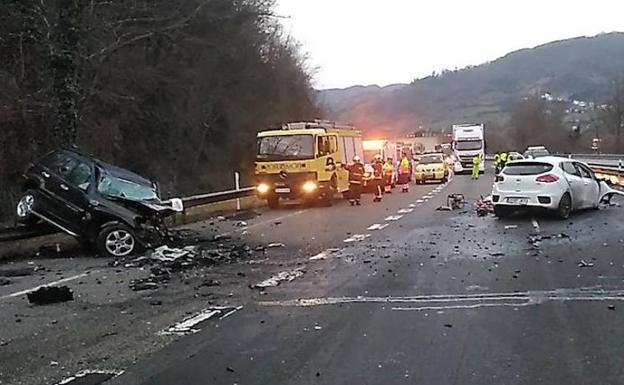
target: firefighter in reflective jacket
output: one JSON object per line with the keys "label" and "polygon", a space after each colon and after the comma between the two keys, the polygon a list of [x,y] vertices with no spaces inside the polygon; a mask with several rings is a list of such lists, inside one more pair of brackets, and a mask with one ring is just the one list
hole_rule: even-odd
{"label": "firefighter in reflective jacket", "polygon": [[409,183],[411,178],[412,170],[412,166],[410,161],[406,153],[403,153],[401,159],[399,163],[399,167],[398,184],[402,184],[402,192],[409,192]]}
{"label": "firefighter in reflective jacket", "polygon": [[480,154],[478,154],[474,156],[472,160],[473,165],[472,172],[472,179],[478,180],[479,178],[479,167],[482,160]]}
{"label": "firefighter in reflective jacket", "polygon": [[501,153],[497,152],[494,157],[495,167],[495,173],[498,174],[501,170],[500,164],[501,166],[500,154]]}
{"label": "firefighter in reflective jacket", "polygon": [[349,172],[349,201],[352,206],[357,205],[357,206],[361,205],[361,197],[363,186],[363,176],[365,171],[364,166],[361,162],[360,157],[356,155],[353,159],[353,164],[346,167]]}
{"label": "firefighter in reflective jacket", "polygon": [[383,172],[383,161],[381,155],[377,154],[372,165],[373,169],[373,177],[375,192],[374,202],[381,202],[382,198]]}
{"label": "firefighter in reflective jacket", "polygon": [[384,178],[384,192],[387,193],[391,193],[393,177],[394,173],[394,168],[393,159],[389,157],[390,158],[387,158],[386,162],[383,166]]}
{"label": "firefighter in reflective jacket", "polygon": [[505,166],[508,160],[508,153],[506,152],[502,152],[500,155],[500,169],[502,170]]}

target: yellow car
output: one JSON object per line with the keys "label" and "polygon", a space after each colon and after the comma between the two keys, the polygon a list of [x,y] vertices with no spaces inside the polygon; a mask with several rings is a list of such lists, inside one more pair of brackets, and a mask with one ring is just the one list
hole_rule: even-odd
{"label": "yellow car", "polygon": [[430,181],[437,181],[444,183],[449,180],[450,169],[443,153],[423,154],[415,168],[414,176],[417,184],[421,184]]}

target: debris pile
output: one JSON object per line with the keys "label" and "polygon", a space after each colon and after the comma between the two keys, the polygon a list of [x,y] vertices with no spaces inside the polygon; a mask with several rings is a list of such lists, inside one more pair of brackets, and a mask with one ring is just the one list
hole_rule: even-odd
{"label": "debris pile", "polygon": [[494,207],[492,202],[491,197],[485,197],[485,199],[482,195],[475,203],[475,209],[478,216],[481,217],[486,216],[494,211]]}
{"label": "debris pile", "polygon": [[56,286],[45,286],[47,287],[42,287],[35,291],[27,293],[27,297],[30,303],[37,305],[44,305],[63,302],[71,301],[74,299],[72,290],[66,286],[54,287]]}

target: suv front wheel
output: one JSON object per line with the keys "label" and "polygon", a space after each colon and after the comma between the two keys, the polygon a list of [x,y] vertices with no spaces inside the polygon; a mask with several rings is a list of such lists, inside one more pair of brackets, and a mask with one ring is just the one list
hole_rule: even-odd
{"label": "suv front wheel", "polygon": [[29,225],[33,224],[39,220],[32,212],[35,204],[35,198],[34,194],[32,190],[27,190],[22,196],[18,202],[16,208],[16,214],[18,223]]}
{"label": "suv front wheel", "polygon": [[139,249],[139,245],[137,241],[136,236],[131,228],[124,224],[118,223],[106,225],[100,229],[96,241],[97,250],[101,256],[110,257],[124,257],[133,254]]}

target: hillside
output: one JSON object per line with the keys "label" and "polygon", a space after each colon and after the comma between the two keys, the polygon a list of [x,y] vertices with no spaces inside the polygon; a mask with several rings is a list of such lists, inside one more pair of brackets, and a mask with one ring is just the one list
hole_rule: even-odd
{"label": "hillside", "polygon": [[547,92],[559,97],[602,101],[611,91],[611,81],[624,75],[624,33],[615,32],[591,37],[581,37],[553,42],[533,48],[516,51],[491,62],[455,71],[446,71],[439,75],[416,80],[410,84],[397,84],[386,87],[370,86],[357,86],[344,89],[319,90],[318,97],[329,118],[351,122],[367,130],[413,131],[420,126],[442,129],[457,121],[505,122],[513,105],[524,96]]}

